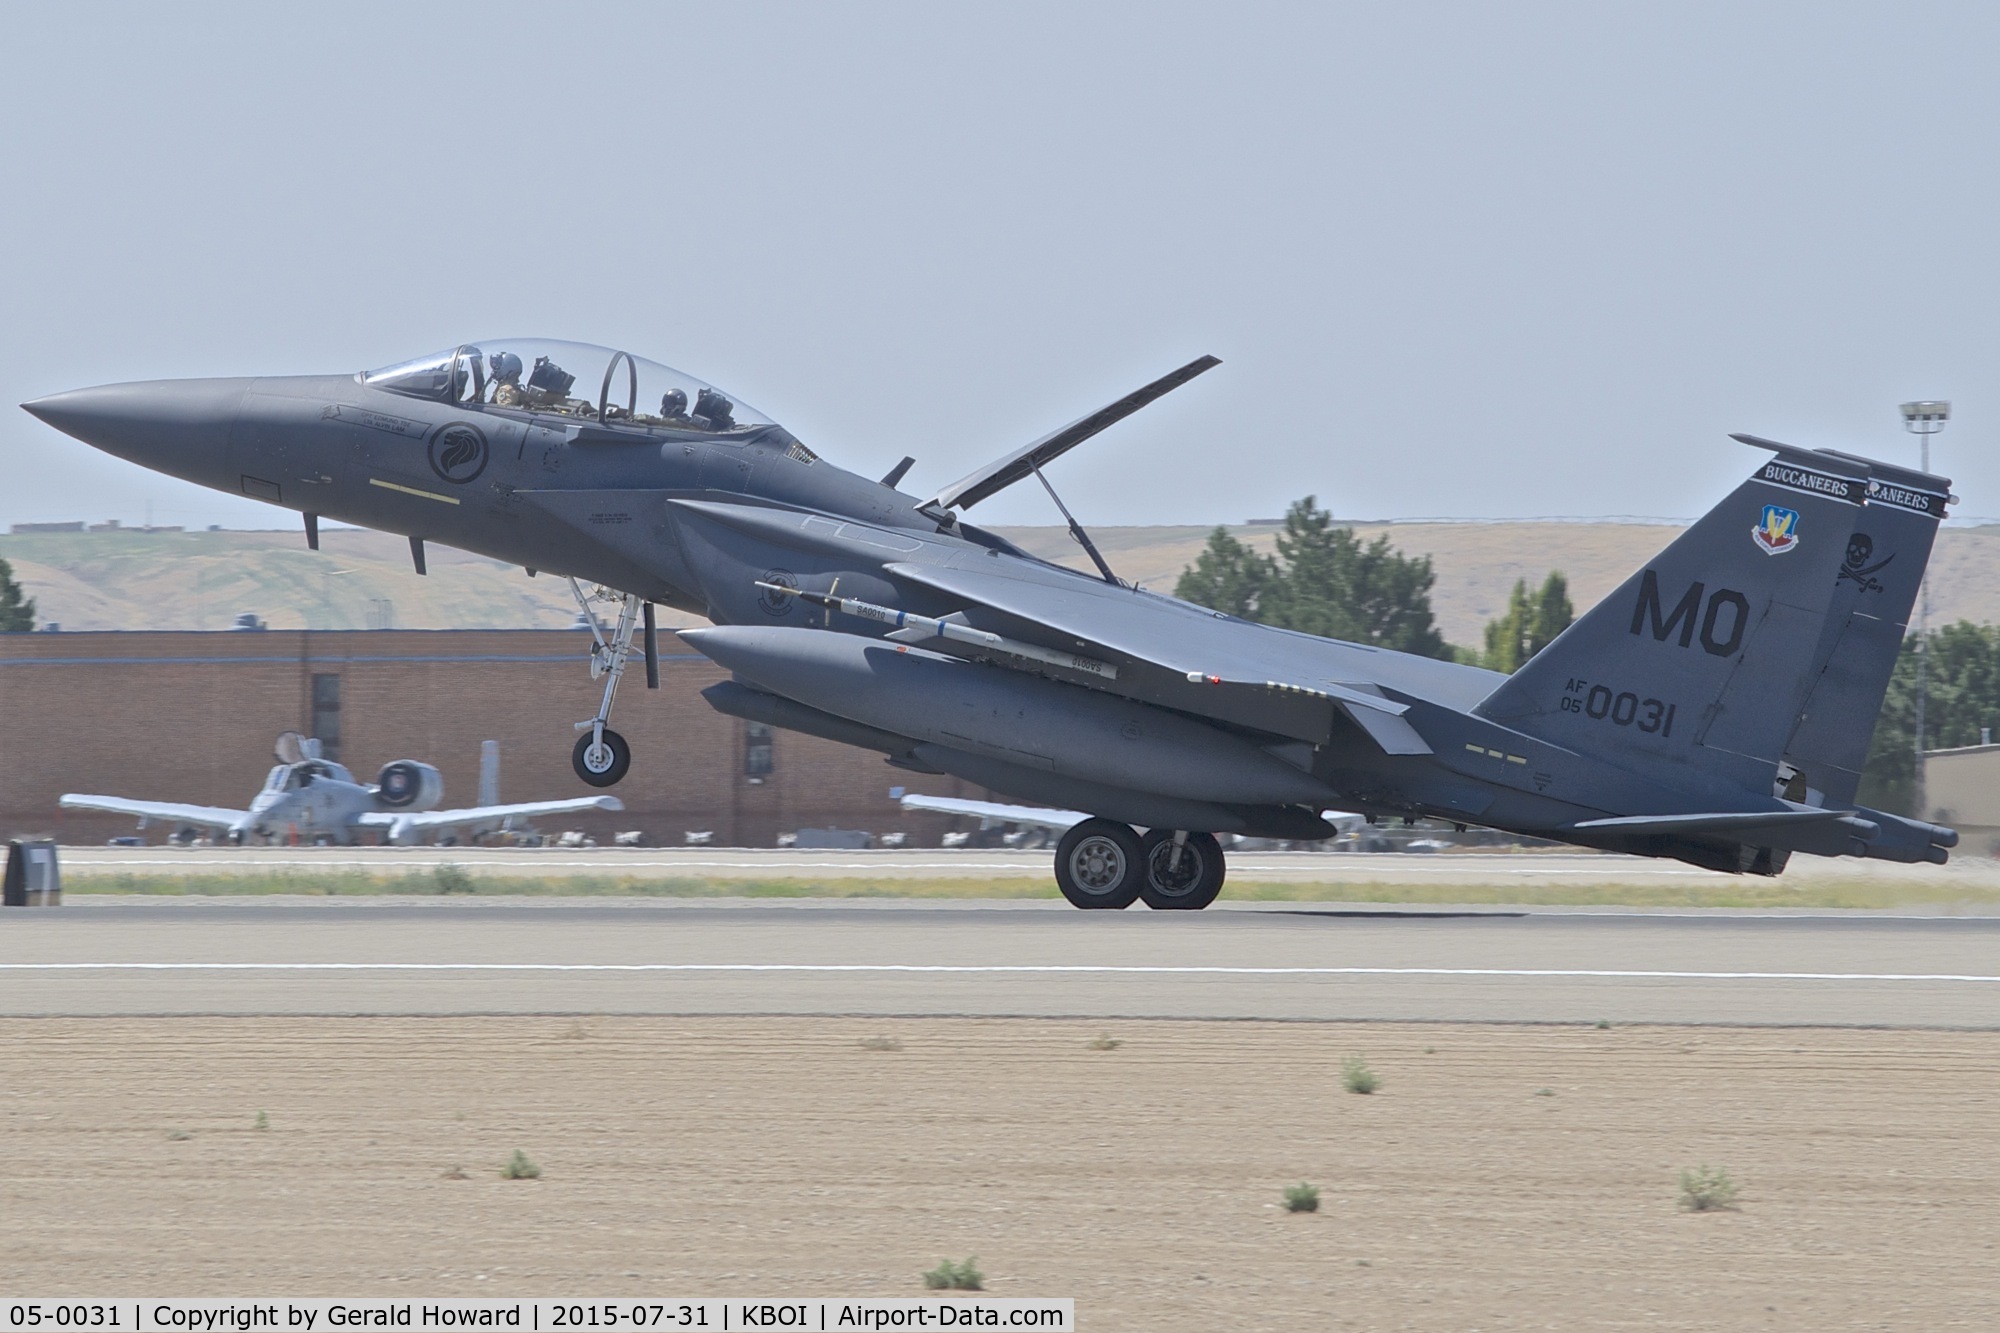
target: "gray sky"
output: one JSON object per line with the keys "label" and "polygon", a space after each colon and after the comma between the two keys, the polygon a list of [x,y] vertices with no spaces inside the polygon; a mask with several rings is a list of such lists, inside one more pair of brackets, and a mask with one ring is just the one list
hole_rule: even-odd
{"label": "gray sky", "polygon": [[[1242,521],[1311,491],[1343,517],[1698,514],[1754,463],[1730,429],[1915,461],[1894,409],[1906,397],[1950,397],[1958,413],[1934,456],[1974,514],[2000,514],[2000,458],[1995,457],[2000,8],[1989,4],[752,4],[11,6],[0,61],[0,393],[5,402],[125,378],[362,369],[478,337],[536,334],[618,345],[723,385],[843,465],[873,474],[914,453],[911,487],[939,484],[1206,351],[1225,365],[1070,455],[1053,476],[1086,523]],[[277,527],[275,511],[143,473],[9,411],[0,421],[0,523],[68,517]],[[1020,486],[974,511],[980,522],[1050,522],[1046,497]]]}

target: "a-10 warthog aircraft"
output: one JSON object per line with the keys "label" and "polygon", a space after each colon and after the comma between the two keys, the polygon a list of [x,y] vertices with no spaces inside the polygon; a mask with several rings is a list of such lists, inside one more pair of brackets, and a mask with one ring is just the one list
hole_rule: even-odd
{"label": "a-10 warthog aircraft", "polygon": [[1011,798],[1090,814],[1061,838],[1055,876],[1078,907],[1203,908],[1224,880],[1218,832],[1303,840],[1331,835],[1323,808],[1484,826],[1735,872],[1777,874],[1793,852],[1942,863],[1954,831],[1855,805],[1859,774],[1949,490],[1948,480],[1857,457],[1737,436],[1772,456],[1725,499],[1513,676],[1254,624],[1121,582],[1073,518],[1069,526],[1099,572],[1087,575],[1045,562],[962,520],[963,510],[1042,469],[1070,448],[1218,363],[1205,357],[925,497],[898,489],[911,459],[877,482],[830,465],[781,427],[703,382],[625,353],[573,344],[497,341],[357,375],[143,382],[60,393],[25,406],[40,419],[100,448],[163,472],[303,512],[310,542],[320,515],[408,535],[419,571],[428,540],[572,578],[620,604],[615,628],[596,628],[590,666],[607,681],[597,716],[578,724],[576,771],[600,787],[624,775],[631,751],[608,725],[616,687],[641,626],[650,685],[657,676],[653,603],[699,612],[714,624],[681,637],[736,676],[704,692],[720,712],[876,750],[907,770],[953,774]]}
{"label": "a-10 warthog aircraft", "polygon": [[622,803],[610,796],[557,799],[503,805],[498,802],[498,754],[496,742],[488,741],[482,749],[480,805],[468,808],[438,810],[444,791],[441,773],[431,765],[405,759],[386,763],[373,784],[358,782],[347,768],[323,756],[320,741],[286,731],[276,740],[276,764],[246,810],[69,792],[58,799],[61,808],[105,811],[136,816],[142,829],[150,822],[213,830],[230,843],[295,841],[349,845],[370,833],[389,845],[414,845],[428,836],[465,834],[498,829],[533,816],[596,810],[621,811]]}

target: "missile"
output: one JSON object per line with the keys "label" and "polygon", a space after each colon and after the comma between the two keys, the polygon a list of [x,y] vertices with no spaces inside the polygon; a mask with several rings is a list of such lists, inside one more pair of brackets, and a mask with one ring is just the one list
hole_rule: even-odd
{"label": "missile", "polygon": [[1113,788],[1203,802],[1250,805],[1331,804],[1334,790],[1298,766],[1230,732],[1177,713],[1090,688],[881,640],[802,627],[728,625],[679,631],[689,645],[755,686],[827,714],[940,748],[999,760],[1011,765]]}
{"label": "missile", "polygon": [[982,630],[952,619],[926,617],[864,601],[794,588],[759,580],[755,586],[775,593],[798,597],[812,604],[860,618],[890,625],[904,633],[894,636],[907,641],[917,635],[967,643],[1015,657],[1073,670],[1109,681],[1117,679],[1117,666],[1100,660],[1051,649]]}

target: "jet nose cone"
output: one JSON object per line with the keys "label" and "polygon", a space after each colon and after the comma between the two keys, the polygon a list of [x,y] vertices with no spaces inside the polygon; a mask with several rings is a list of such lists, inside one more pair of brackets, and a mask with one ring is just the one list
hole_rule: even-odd
{"label": "jet nose cone", "polygon": [[50,426],[107,452],[162,471],[202,481],[223,460],[240,403],[250,380],[244,379],[154,381],[109,385],[58,393],[22,404],[23,409]]}
{"label": "jet nose cone", "polygon": [[81,438],[80,428],[93,417],[93,399],[102,390],[86,389],[51,395],[21,404],[23,409],[45,423],[74,436]]}

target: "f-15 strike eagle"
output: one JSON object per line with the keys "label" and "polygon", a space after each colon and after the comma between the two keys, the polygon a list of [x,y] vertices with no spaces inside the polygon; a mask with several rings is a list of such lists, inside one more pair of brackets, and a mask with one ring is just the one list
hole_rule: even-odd
{"label": "f-15 strike eagle", "polygon": [[351,844],[364,834],[378,835],[385,844],[411,845],[439,832],[496,829],[516,819],[594,809],[623,810],[622,802],[610,796],[499,804],[497,744],[488,740],[482,750],[480,806],[442,811],[435,808],[443,798],[443,780],[436,767],[411,760],[396,760],[382,767],[374,784],[359,783],[345,767],[322,756],[320,741],[285,731],[275,746],[276,764],[246,810],[82,794],[63,794],[58,801],[62,808],[106,811],[137,816],[143,829],[151,821],[216,830],[234,845],[249,841]]}
{"label": "f-15 strike eagle", "polygon": [[[876,482],[831,465],[784,429],[709,385],[624,352],[563,343],[473,343],[369,373],[313,377],[161,381],[76,390],[24,405],[72,436],[147,467],[302,512],[310,545],[320,515],[407,535],[420,573],[428,540],[569,577],[593,624],[591,671],[607,683],[596,716],[579,723],[573,763],[586,782],[608,787],[626,773],[631,750],[608,724],[617,687],[640,626],[649,685],[656,683],[655,602],[704,614],[713,627],[681,631],[683,640],[735,674],[704,693],[718,711],[870,749],[907,770],[952,774],[1015,800],[1089,814],[1060,839],[1055,878],[1078,907],[1201,909],[1223,885],[1222,831],[1294,840],[1331,836],[1320,809],[1446,820],[1736,872],[1777,875],[1793,853],[1943,863],[1955,831],[1856,805],[1859,774],[1949,490],[1947,479],[1828,450],[1735,436],[1769,455],[1740,486],[1513,676],[1254,624],[1120,581],[1044,475],[1061,454],[1219,363],[1206,356],[924,497],[898,489],[913,459]],[[961,517],[980,501],[1030,476],[1047,488],[1097,571],[1087,575],[1039,560]],[[600,624],[582,585],[619,606],[614,628]]]}

